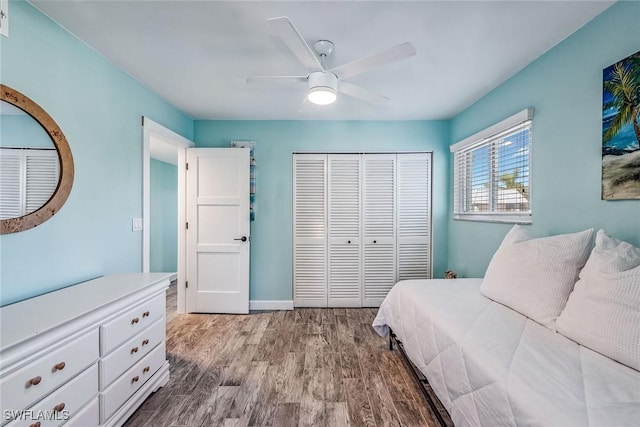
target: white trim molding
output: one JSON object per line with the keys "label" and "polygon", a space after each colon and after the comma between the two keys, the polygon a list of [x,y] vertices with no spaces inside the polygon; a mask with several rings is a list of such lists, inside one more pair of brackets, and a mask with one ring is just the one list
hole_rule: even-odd
{"label": "white trim molding", "polygon": [[504,130],[533,119],[534,112],[534,108],[527,108],[489,127],[466,138],[450,146],[450,152],[458,151],[468,146],[478,143],[503,131]]}
{"label": "white trim molding", "polygon": [[249,305],[249,310],[293,310],[294,306],[293,304],[293,300],[250,300]]}
{"label": "white trim molding", "polygon": [[178,251],[177,279],[178,283],[177,298],[177,309],[178,313],[184,313],[186,308],[185,285],[185,229],[181,225],[185,223],[185,192],[186,186],[185,179],[186,149],[195,146],[194,142],[170,130],[146,117],[142,116],[143,174],[142,209],[143,226],[142,233],[142,272],[150,272],[150,200],[151,184],[150,175],[151,141],[152,135],[169,146],[174,147],[178,154],[178,221],[176,225],[178,229]]}

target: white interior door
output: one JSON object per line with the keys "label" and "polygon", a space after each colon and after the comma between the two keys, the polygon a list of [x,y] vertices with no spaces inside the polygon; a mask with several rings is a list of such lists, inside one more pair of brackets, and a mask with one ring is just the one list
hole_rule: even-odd
{"label": "white interior door", "polygon": [[248,148],[187,148],[187,231],[186,236],[187,312],[218,313],[248,313],[249,309],[249,170],[250,160]]}

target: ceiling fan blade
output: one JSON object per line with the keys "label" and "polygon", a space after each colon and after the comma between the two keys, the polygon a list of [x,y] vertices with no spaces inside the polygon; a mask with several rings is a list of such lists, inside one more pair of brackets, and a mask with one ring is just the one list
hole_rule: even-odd
{"label": "ceiling fan blade", "polygon": [[317,57],[288,17],[284,16],[282,17],[267,19],[273,30],[282,40],[304,66],[311,71],[325,71]]}
{"label": "ceiling fan blade", "polygon": [[253,85],[275,85],[290,84],[307,83],[307,76],[252,76],[246,78],[246,83]]}
{"label": "ceiling fan blade", "polygon": [[416,54],[416,50],[410,42],[407,42],[396,46],[386,51],[356,60],[329,70],[342,79],[346,79],[353,76],[360,74],[383,65],[409,57]]}
{"label": "ceiling fan blade", "polygon": [[338,85],[338,91],[343,93],[347,95],[370,103],[376,105],[383,105],[389,101],[390,99],[387,97],[377,94],[359,86],[345,81],[340,81]]}

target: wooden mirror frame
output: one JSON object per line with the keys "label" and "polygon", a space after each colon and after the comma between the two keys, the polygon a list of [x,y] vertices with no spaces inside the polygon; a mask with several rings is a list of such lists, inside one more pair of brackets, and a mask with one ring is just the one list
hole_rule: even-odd
{"label": "wooden mirror frame", "polygon": [[57,151],[60,168],[60,176],[55,190],[47,202],[37,210],[21,217],[0,220],[0,234],[8,234],[27,230],[35,227],[45,222],[58,212],[69,196],[74,181],[74,166],[72,154],[68,143],[61,129],[48,113],[32,100],[18,91],[7,86],[0,84],[0,100],[8,102],[24,111],[41,125],[51,139]]}

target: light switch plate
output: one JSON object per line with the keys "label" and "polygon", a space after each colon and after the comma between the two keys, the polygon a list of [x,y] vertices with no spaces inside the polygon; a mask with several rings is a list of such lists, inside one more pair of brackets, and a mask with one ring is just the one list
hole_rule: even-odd
{"label": "light switch plate", "polygon": [[142,218],[133,218],[132,221],[132,231],[136,232],[137,231],[141,231],[143,228]]}

